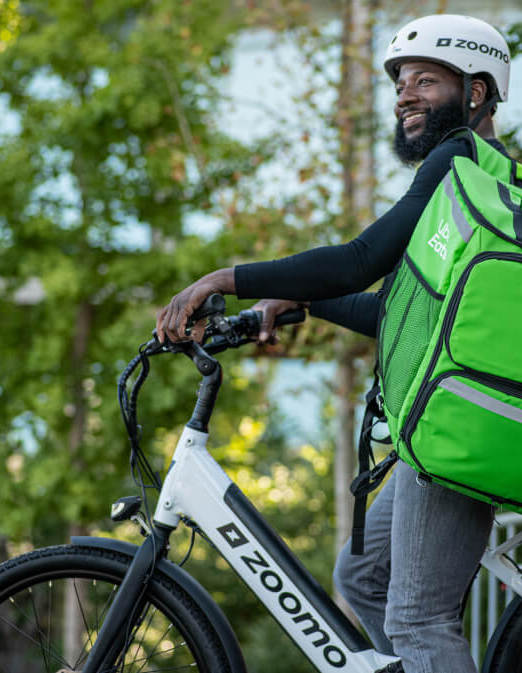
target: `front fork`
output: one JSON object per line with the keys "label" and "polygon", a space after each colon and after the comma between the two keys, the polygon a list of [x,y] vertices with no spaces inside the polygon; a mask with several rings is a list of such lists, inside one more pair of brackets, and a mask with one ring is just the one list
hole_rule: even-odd
{"label": "front fork", "polygon": [[82,670],[82,673],[98,673],[102,671],[109,673],[113,671],[120,653],[124,653],[130,639],[134,627],[139,621],[145,602],[145,597],[148,585],[154,573],[154,569],[158,560],[166,554],[169,538],[172,528],[163,526],[155,526],[151,533],[137,551],[119,588]]}

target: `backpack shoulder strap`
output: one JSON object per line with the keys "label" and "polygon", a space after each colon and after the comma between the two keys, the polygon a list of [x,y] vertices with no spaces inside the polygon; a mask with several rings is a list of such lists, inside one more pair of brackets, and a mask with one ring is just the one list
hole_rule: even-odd
{"label": "backpack shoulder strap", "polygon": [[449,139],[458,137],[462,137],[466,138],[469,142],[471,150],[471,158],[475,163],[479,163],[479,154],[477,144],[477,139],[479,136],[475,133],[468,127],[458,127],[445,134],[439,142],[439,145]]}
{"label": "backpack shoulder strap", "polygon": [[517,187],[522,188],[522,164],[514,159],[512,161],[513,164],[512,169],[512,174],[510,182]]}
{"label": "backpack shoulder strap", "polygon": [[504,182],[520,187],[522,187],[522,164],[497,149],[471,129],[467,127],[459,127],[451,131],[444,135],[439,144],[448,139],[456,137],[464,137],[468,140],[471,150],[471,159],[486,172]]}
{"label": "backpack shoulder strap", "polygon": [[[398,458],[394,450],[382,461],[376,466],[371,444],[373,427],[376,421],[386,421],[385,416],[379,402],[380,388],[378,376],[375,374],[373,386],[366,396],[367,404],[360,432],[358,450],[359,456],[359,474],[351,484],[350,489],[355,498],[354,503],[351,549],[351,554],[360,555],[364,553],[364,535],[367,499],[369,493],[376,489],[382,482],[390,468],[394,465]],[[383,444],[391,444],[391,436],[377,440]],[[371,462],[375,466],[371,469]]]}

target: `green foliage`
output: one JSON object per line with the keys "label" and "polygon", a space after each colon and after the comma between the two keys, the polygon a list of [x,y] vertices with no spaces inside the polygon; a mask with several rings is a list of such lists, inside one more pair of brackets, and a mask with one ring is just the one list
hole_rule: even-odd
{"label": "green foliage", "polygon": [[515,58],[518,54],[522,53],[522,22],[519,22],[512,25],[507,33],[508,43],[512,57]]}
{"label": "green foliage", "polygon": [[[149,337],[157,309],[177,290],[211,269],[244,258],[281,255],[307,244],[307,234],[286,220],[286,213],[307,211],[295,200],[281,211],[274,203],[261,208],[252,202],[256,170],[285,145],[277,138],[246,148],[217,129],[211,114],[219,97],[219,76],[227,71],[230,40],[244,16],[229,12],[228,3],[187,0],[179,3],[126,0],[81,4],[55,0],[23,5],[19,35],[0,56],[2,88],[19,119],[20,133],[0,138],[0,240],[3,373],[0,394],[0,461],[8,472],[0,498],[3,534],[9,536],[11,553],[28,543],[36,546],[67,540],[69,525],[131,538],[137,534],[126,524],[115,528],[107,519],[110,501],[137,490],[128,473],[128,447],[114,393],[117,377],[140,343]],[[238,362],[238,352],[221,356],[226,376],[211,429],[215,452],[232,477],[258,505],[322,583],[329,588],[333,556],[331,443],[322,447],[287,447],[264,397],[271,367],[248,374]],[[256,599],[238,583],[236,577],[205,543],[198,543],[188,567],[221,601],[242,641],[251,671],[277,669],[287,660],[295,671],[309,671],[302,655],[279,636],[273,649],[262,648],[261,635],[275,628]],[[155,469],[163,472],[193,403],[197,377],[188,361],[162,356],[151,360],[151,376],[140,397],[141,442]],[[223,232],[210,244],[186,232],[183,219],[188,212],[212,212],[223,193],[228,195]],[[189,541],[185,532],[173,537],[174,557],[180,560]],[[230,313],[243,306],[238,301],[228,301]]]}
{"label": "green foliage", "polygon": [[[80,3],[69,0],[6,0],[0,3],[0,82],[3,98],[17,115],[20,132],[0,135],[0,312],[2,319],[0,402],[0,461],[6,473],[0,494],[1,534],[9,536],[12,552],[21,544],[42,545],[67,539],[70,524],[132,538],[135,534],[128,524],[115,527],[106,519],[111,500],[137,490],[129,475],[128,450],[115,393],[118,374],[150,333],[157,309],[174,293],[211,269],[246,259],[271,259],[316,245],[347,241],[354,223],[345,221],[342,192],[342,153],[336,105],[340,35],[312,24],[308,5],[298,0],[246,4],[247,11],[233,9],[226,0],[90,0]],[[331,432],[323,446],[289,447],[264,396],[271,367],[247,374],[235,352],[223,356],[225,379],[212,427],[213,449],[233,479],[250,496],[325,588],[330,589],[334,530]],[[229,71],[231,42],[241,28],[266,24],[300,48],[300,77],[305,83],[295,119],[281,122],[277,134],[246,147],[217,128],[215,113],[221,97],[221,76]],[[247,591],[211,548],[199,541],[187,567],[213,591],[240,636],[251,672],[291,670],[304,673],[312,670]],[[155,469],[163,471],[193,403],[197,378],[189,362],[162,356],[151,360],[151,377],[141,396],[142,443]],[[290,353],[313,358],[332,358],[335,330],[317,321],[303,331],[293,330],[268,352],[276,356]],[[259,169],[274,159],[284,160],[299,189],[279,185],[277,198],[257,199]],[[186,231],[187,213],[218,213],[224,228],[210,244]],[[186,532],[173,537],[174,557],[179,561],[189,541]],[[511,31],[512,48],[521,51],[521,25]],[[245,305],[228,301],[230,313]],[[243,355],[258,355],[254,346]]]}
{"label": "green foliage", "polygon": [[[21,5],[17,38],[7,42],[0,56],[2,89],[18,119],[20,132],[0,139],[0,260],[2,271],[0,309],[3,315],[0,460],[12,475],[1,492],[2,530],[14,540],[26,539],[28,531],[34,543],[67,539],[67,522],[88,526],[106,515],[108,499],[117,497],[128,480],[128,449],[115,399],[117,373],[151,332],[157,308],[176,290],[224,261],[226,250],[210,246],[184,231],[184,213],[207,208],[214,190],[235,184],[237,171],[252,172],[256,168],[247,162],[249,151],[216,129],[207,112],[215,105],[220,73],[227,69],[229,41],[242,15],[229,13],[228,3],[196,0],[177,3],[130,0],[77,4],[62,0]],[[195,379],[185,366],[180,368],[169,362],[155,372],[155,385],[143,405],[143,418],[153,413],[159,428],[186,420],[194,394]],[[145,428],[144,441],[156,447],[156,463],[164,460],[151,428]],[[249,402],[246,394],[236,404],[228,396],[229,412]]]}

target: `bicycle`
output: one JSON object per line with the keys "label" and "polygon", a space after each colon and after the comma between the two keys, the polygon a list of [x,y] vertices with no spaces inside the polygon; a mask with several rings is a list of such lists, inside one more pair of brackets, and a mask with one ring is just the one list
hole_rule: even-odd
{"label": "bicycle", "polygon": [[[223,297],[213,294],[193,318],[208,320],[203,345],[191,341],[160,344],[155,337],[144,345],[122,373],[118,386],[120,403],[131,446],[132,464],[142,488],[142,496],[121,497],[112,507],[111,516],[114,521],[135,520],[145,538],[141,546],[110,538],[73,537],[70,545],[48,547],[25,554],[0,564],[0,625],[10,634],[18,659],[12,672],[0,667],[1,673],[27,673],[44,670],[48,673],[139,673],[195,669],[204,673],[247,673],[238,640],[224,614],[205,589],[181,567],[166,559],[170,536],[182,522],[192,530],[189,554],[197,531],[213,545],[259,599],[319,672],[372,673],[379,670],[402,671],[398,658],[378,653],[325,592],[206,450],[208,427],[221,381],[221,365],[212,355],[254,341],[259,330],[259,314],[251,310],[225,318]],[[182,353],[191,358],[202,378],[193,413],[180,438],[162,486],[138,444],[137,397],[148,374],[151,355]],[[522,571],[506,554],[522,541],[522,532],[485,555],[484,564],[518,594],[507,608],[489,644],[481,673],[522,673],[520,646],[522,631]],[[81,616],[81,639],[76,651],[66,658],[67,644],[62,642],[61,625],[68,616],[54,611],[68,589]],[[153,518],[149,514],[145,489],[147,479],[160,493]],[[302,322],[305,312],[295,311],[279,316],[277,325]],[[141,369],[128,396],[127,382],[140,364]]]}

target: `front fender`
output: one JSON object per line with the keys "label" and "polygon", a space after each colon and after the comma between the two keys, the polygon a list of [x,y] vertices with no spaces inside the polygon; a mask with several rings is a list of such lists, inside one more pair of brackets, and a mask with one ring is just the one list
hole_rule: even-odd
{"label": "front fender", "polygon": [[[157,570],[166,576],[185,590],[203,611],[212,624],[222,643],[228,659],[231,673],[247,673],[245,662],[237,639],[225,615],[206,590],[187,572],[167,559],[161,559],[157,564]],[[85,536],[72,536],[71,543],[78,546],[101,548],[118,552],[132,558],[139,547],[131,543],[115,539]]]}

